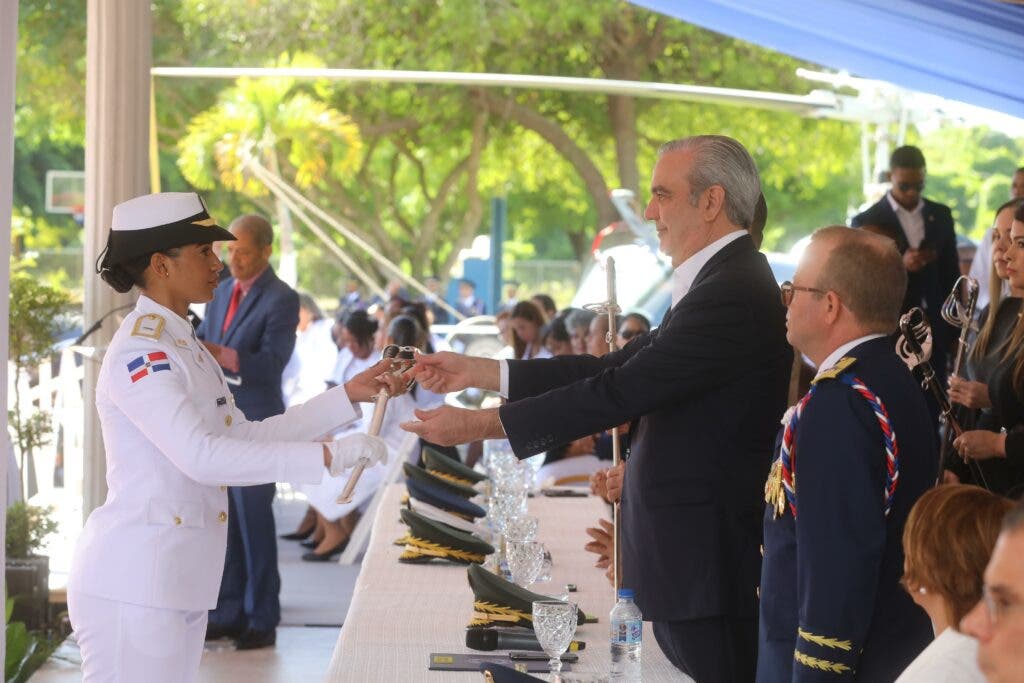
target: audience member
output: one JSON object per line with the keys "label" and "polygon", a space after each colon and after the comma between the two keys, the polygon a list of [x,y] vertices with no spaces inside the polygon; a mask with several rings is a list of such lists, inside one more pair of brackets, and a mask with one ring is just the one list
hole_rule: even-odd
{"label": "audience member", "polygon": [[505,289],[504,300],[501,305],[502,308],[511,309],[515,307],[515,305],[519,303],[518,293],[521,282],[515,280],[507,280],[504,284]]}
{"label": "audience member", "polygon": [[[949,380],[949,399],[955,404],[963,407],[956,416],[965,430],[981,429],[998,432],[1003,425],[994,411],[988,383],[1001,358],[1008,350],[1006,346],[1018,319],[1024,288],[1008,285],[1006,253],[1010,243],[1010,232],[1014,212],[1024,201],[1014,200],[1003,205],[997,212],[993,227],[992,256],[990,286],[990,304],[980,314],[982,325],[965,363],[965,378],[951,376]],[[1017,478],[1008,460],[997,458],[975,461],[970,465],[952,450],[945,456],[946,481],[972,483],[1004,495],[1010,492]]]}
{"label": "audience member", "polygon": [[532,301],[523,301],[518,303],[511,309],[510,320],[510,325],[512,332],[512,343],[515,360],[527,360],[535,358],[547,358],[552,356],[542,342],[541,331],[546,321],[540,309]]}
{"label": "audience member", "polygon": [[650,321],[643,315],[639,313],[633,312],[625,315],[619,325],[617,335],[617,344],[619,348],[622,348],[635,337],[648,333],[651,329]]}
{"label": "audience member", "polygon": [[959,627],[961,620],[982,597],[983,575],[999,533],[1002,520],[1012,506],[1010,501],[978,487],[961,485],[946,485],[931,489],[918,500],[907,519],[903,534],[904,564],[903,585],[912,599],[930,618],[935,638],[898,678],[896,683],[933,683],[937,681],[952,683],[984,683],[984,678],[977,666],[978,643],[975,639],[961,633]]}
{"label": "audience member", "polygon": [[573,354],[580,355],[586,353],[586,339],[591,322],[596,315],[593,311],[582,309],[568,309],[569,311],[566,317],[566,326],[568,330]]}
{"label": "audience member", "polygon": [[[609,352],[608,333],[608,314],[599,314],[592,319],[585,338],[585,352],[598,357],[602,357]],[[615,323],[616,331],[621,321],[621,316],[616,316]]]}
{"label": "audience member", "polygon": [[[1009,339],[988,379],[989,395],[1001,432],[988,431],[983,429],[966,431],[954,440],[954,446],[962,457],[978,460],[1005,458],[1008,464],[1009,481],[1004,483],[1008,494],[1018,495],[1024,486],[1024,319],[1017,315]],[[1011,224],[1010,241],[1005,256],[1010,287],[1017,291],[1024,291],[1024,205],[1018,205]]]}
{"label": "audience member", "polygon": [[985,571],[981,599],[961,622],[961,632],[978,639],[978,664],[989,683],[1001,683],[1021,680],[1021,673],[1024,669],[1024,648],[1020,647],[1024,639],[1024,587],[1024,504],[1017,503],[1003,520],[1002,528]]}
{"label": "audience member", "polygon": [[359,280],[350,277],[346,281],[344,290],[339,298],[338,307],[338,315],[343,315],[355,310],[365,307],[360,290]]}
{"label": "audience member", "polygon": [[556,314],[542,329],[542,340],[545,347],[551,355],[553,357],[572,354],[572,344],[565,323],[565,314]]}
{"label": "audience member", "polygon": [[450,313],[439,302],[444,300],[441,280],[435,276],[426,277],[425,283],[428,293],[424,298],[424,302],[431,317],[432,323],[441,325],[446,324],[450,324],[452,321]]}
{"label": "audience member", "polygon": [[[901,313],[918,306],[931,313],[940,311],[956,279],[960,276],[953,219],[949,207],[923,197],[926,175],[925,155],[916,146],[902,146],[891,154],[889,176],[892,188],[881,200],[851,220],[851,226],[876,225],[896,242],[908,273],[907,289]],[[931,315],[930,320],[933,336],[931,363],[941,382],[946,383],[947,353],[955,339],[955,330],[938,315]]]}
{"label": "audience member", "polygon": [[536,294],[531,297],[532,301],[539,306],[544,313],[546,318],[551,321],[558,312],[554,300],[549,295],[541,293],[542,294]]}
{"label": "audience member", "polygon": [[[980,289],[977,305],[979,311],[990,303],[991,288],[990,283],[992,282],[990,265],[991,259],[991,252],[994,235],[992,231],[987,231],[980,242],[968,275],[978,281]],[[1024,167],[1016,169],[1011,179],[1010,200],[1024,199]]]}
{"label": "audience member", "polygon": [[286,407],[301,404],[327,389],[331,374],[337,355],[337,348],[332,339],[331,332],[332,322],[324,318],[318,305],[309,294],[299,293],[299,321],[296,331],[296,343],[291,357],[283,372],[282,379],[282,391]]}
{"label": "audience member", "polygon": [[476,287],[475,283],[468,279],[463,278],[459,280],[458,291],[458,300],[454,308],[466,318],[484,314],[485,310],[484,302],[476,296]]}
{"label": "audience member", "polygon": [[757,679],[762,682],[819,680],[822,670],[840,674],[853,674],[863,681],[892,681],[920,652],[931,638],[927,621],[898,584],[904,566],[901,540],[904,523],[915,501],[934,483],[937,475],[937,437],[919,384],[899,357],[888,337],[897,327],[907,272],[891,239],[835,225],[815,232],[794,273],[794,282],[782,284],[782,298],[787,307],[787,339],[819,369],[809,392],[785,415],[778,454],[764,488],[765,502]]}

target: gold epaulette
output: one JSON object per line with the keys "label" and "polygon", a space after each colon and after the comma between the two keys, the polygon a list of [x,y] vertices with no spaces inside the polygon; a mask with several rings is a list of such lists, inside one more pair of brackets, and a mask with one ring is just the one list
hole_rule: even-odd
{"label": "gold epaulette", "polygon": [[165,320],[161,315],[151,313],[141,316],[137,319],[132,331],[131,336],[142,337],[157,340],[161,337],[165,324]]}
{"label": "gold epaulette", "polygon": [[405,550],[399,559],[415,559],[425,556],[437,557],[445,559],[453,558],[468,562],[481,563],[485,561],[485,555],[456,549],[415,537],[410,534],[404,538],[405,542]]}
{"label": "gold epaulette", "polygon": [[852,357],[843,357],[830,368],[818,374],[811,383],[815,384],[822,380],[835,379],[858,361]]}
{"label": "gold epaulette", "polygon": [[473,488],[473,482],[467,479],[436,469],[428,469],[427,471],[436,476],[443,479],[467,486]]}
{"label": "gold epaulette", "polygon": [[532,615],[510,607],[501,606],[493,603],[482,601],[474,601],[473,608],[474,606],[473,618],[468,626],[478,626],[487,625],[498,622],[516,623],[521,620],[532,621]]}

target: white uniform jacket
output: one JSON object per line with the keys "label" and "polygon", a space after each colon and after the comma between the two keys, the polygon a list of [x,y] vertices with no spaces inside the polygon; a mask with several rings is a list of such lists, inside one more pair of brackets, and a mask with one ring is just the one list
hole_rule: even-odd
{"label": "white uniform jacket", "polygon": [[182,610],[206,610],[215,608],[225,559],[228,503],[226,487],[280,481],[317,483],[324,473],[322,446],[312,441],[361,416],[340,386],[329,390],[279,416],[250,423],[236,407],[219,365],[195,336],[190,323],[143,295],[113,338],[104,358],[96,389],[96,402],[106,450],[108,495],[104,504],[91,513],[75,550],[68,590],[144,606]]}

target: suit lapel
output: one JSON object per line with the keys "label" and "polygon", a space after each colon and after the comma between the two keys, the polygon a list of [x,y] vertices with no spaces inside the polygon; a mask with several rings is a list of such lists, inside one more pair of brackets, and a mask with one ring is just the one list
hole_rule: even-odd
{"label": "suit lapel", "polygon": [[248,293],[239,304],[238,308],[224,337],[223,342],[225,345],[232,339],[235,333],[240,327],[248,313],[254,308],[264,289],[266,284],[274,275],[272,268],[269,265],[266,270],[253,284]]}
{"label": "suit lapel", "polygon": [[937,225],[932,205],[926,199],[922,210],[922,214],[924,225],[924,243],[934,248],[942,241],[936,233]]}

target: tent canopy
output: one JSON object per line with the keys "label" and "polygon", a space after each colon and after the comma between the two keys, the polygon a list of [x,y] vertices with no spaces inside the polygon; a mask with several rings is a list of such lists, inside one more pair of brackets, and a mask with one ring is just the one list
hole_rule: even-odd
{"label": "tent canopy", "polygon": [[768,0],[633,0],[636,4],[702,27],[857,76],[892,82],[907,89],[925,92],[1024,118],[1024,6],[992,0]]}

